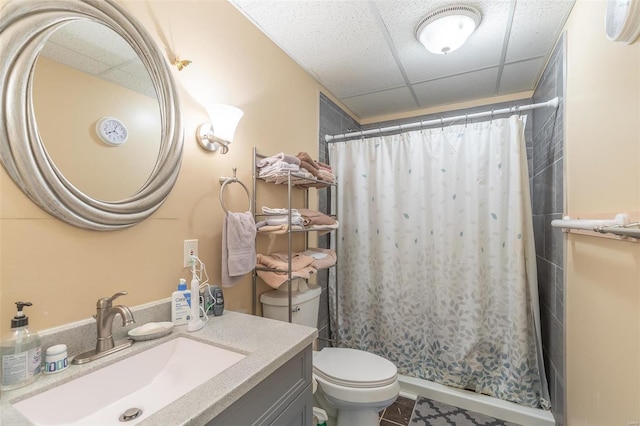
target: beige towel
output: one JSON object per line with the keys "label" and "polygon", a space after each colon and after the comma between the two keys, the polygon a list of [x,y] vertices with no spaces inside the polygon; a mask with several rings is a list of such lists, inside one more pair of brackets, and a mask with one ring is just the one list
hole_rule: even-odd
{"label": "beige towel", "polygon": [[[288,280],[288,273],[282,273],[269,271],[265,271],[258,269],[257,272],[258,276],[267,284],[273,288],[277,288]],[[315,269],[309,266],[307,266],[296,271],[292,271],[292,278],[301,278],[308,279],[312,275],[316,273]]]}
{"label": "beige towel", "polygon": [[[314,261],[309,265],[316,269],[323,269],[328,268],[336,264],[337,256],[334,250],[322,248],[311,248],[311,247],[299,254],[303,255],[313,257]],[[320,253],[320,256],[316,255]]]}
{"label": "beige towel", "polygon": [[243,213],[236,213],[230,212],[226,214],[223,222],[222,235],[222,254],[221,275],[222,287],[230,287],[236,285],[244,274],[252,271],[256,264],[256,253],[255,248],[256,226],[252,213],[248,211]]}
{"label": "beige towel", "polygon": [[[270,268],[279,270],[273,272],[286,272],[288,269],[288,257],[286,253],[273,253],[270,255],[257,254],[257,264]],[[293,271],[299,270],[308,266],[314,262],[314,258],[313,257],[293,252],[291,262],[291,267]]]}
{"label": "beige towel", "polygon": [[307,226],[317,225],[320,226],[331,225],[335,225],[336,219],[318,211],[307,209],[298,209],[298,211],[302,216],[304,220],[304,225]]}

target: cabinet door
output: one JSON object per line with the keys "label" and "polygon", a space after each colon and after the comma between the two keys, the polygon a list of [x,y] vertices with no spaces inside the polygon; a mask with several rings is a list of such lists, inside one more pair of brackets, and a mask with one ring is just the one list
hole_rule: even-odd
{"label": "cabinet door", "polygon": [[312,426],[313,418],[313,402],[312,387],[310,384],[305,391],[296,398],[271,424],[273,426]]}
{"label": "cabinet door", "polygon": [[[207,426],[241,426],[278,424],[273,421],[280,416],[297,398],[306,393],[311,395],[310,387],[312,380],[312,356],[311,345],[292,358],[217,416],[209,422]],[[312,417],[312,404],[308,403],[308,410]],[[311,421],[303,424],[310,425]]]}

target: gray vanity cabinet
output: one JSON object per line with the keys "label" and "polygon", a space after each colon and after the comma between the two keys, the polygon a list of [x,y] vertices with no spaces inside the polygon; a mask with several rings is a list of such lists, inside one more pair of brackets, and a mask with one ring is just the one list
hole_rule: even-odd
{"label": "gray vanity cabinet", "polygon": [[286,426],[312,426],[313,418],[312,373],[312,348],[308,346],[257,385],[244,396],[230,406],[208,423],[208,426],[238,426],[261,425]]}

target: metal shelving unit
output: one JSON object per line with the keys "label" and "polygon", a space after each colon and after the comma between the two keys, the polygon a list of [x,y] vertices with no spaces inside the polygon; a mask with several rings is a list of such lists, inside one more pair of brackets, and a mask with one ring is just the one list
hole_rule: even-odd
{"label": "metal shelving unit", "polygon": [[[258,218],[268,216],[257,212],[257,203],[258,181],[262,181],[266,185],[287,185],[287,191],[288,228],[286,233],[287,241],[288,267],[287,271],[283,271],[257,267],[254,270],[252,274],[252,311],[253,315],[257,315],[257,307],[258,299],[257,288],[258,270],[263,270],[288,273],[287,281],[288,291],[289,316],[288,321],[292,322],[293,311],[292,294],[292,279],[302,279],[294,276],[293,278],[291,261],[292,257],[293,235],[297,233],[304,235],[304,245],[305,249],[309,248],[308,236],[309,232],[323,231],[330,231],[334,233],[335,239],[334,247],[336,252],[338,247],[338,229],[328,228],[302,229],[303,230],[292,229],[292,220],[291,209],[294,208],[292,199],[294,190],[299,189],[304,191],[304,208],[308,208],[309,204],[309,188],[302,187],[292,182],[292,177],[305,184],[323,185],[318,188],[324,188],[333,187],[337,192],[337,184],[309,178],[300,179],[298,176],[292,175],[291,171],[287,172],[287,178],[281,183],[268,182],[258,176],[259,172],[257,164],[260,160],[269,156],[258,153],[255,147],[253,149],[253,172],[252,176],[253,186],[252,214],[258,223]],[[336,273],[335,288],[335,301],[336,305],[335,314],[335,324],[338,325],[338,311],[337,307],[338,297],[338,279]],[[317,337],[321,340],[325,340],[337,345],[337,338],[338,334],[335,333],[336,339],[331,339],[330,332],[328,339]],[[337,213],[337,204],[331,209]],[[327,295],[329,295],[329,290],[330,282],[327,285]],[[331,267],[337,269],[338,261]],[[260,232],[258,232],[255,238],[259,238]],[[330,327],[331,321],[324,327]],[[331,315],[331,311],[329,307],[329,316]],[[330,216],[336,217],[335,213]]]}

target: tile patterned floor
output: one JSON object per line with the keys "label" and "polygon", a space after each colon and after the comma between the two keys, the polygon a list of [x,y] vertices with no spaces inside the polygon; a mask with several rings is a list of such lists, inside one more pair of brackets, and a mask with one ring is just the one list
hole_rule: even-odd
{"label": "tile patterned floor", "polygon": [[489,426],[519,426],[517,424],[501,421],[481,414],[463,410],[452,406],[424,398],[418,398],[417,402],[411,399],[399,396],[397,400],[380,414],[379,426],[474,426],[478,425]]}
{"label": "tile patterned floor", "polygon": [[416,402],[409,426],[489,426],[520,426],[514,423],[508,422],[476,412],[466,410],[447,404],[426,398],[419,398]]}
{"label": "tile patterned floor", "polygon": [[415,400],[399,396],[395,403],[386,408],[381,414],[380,419],[380,426],[408,426],[415,404]]}

